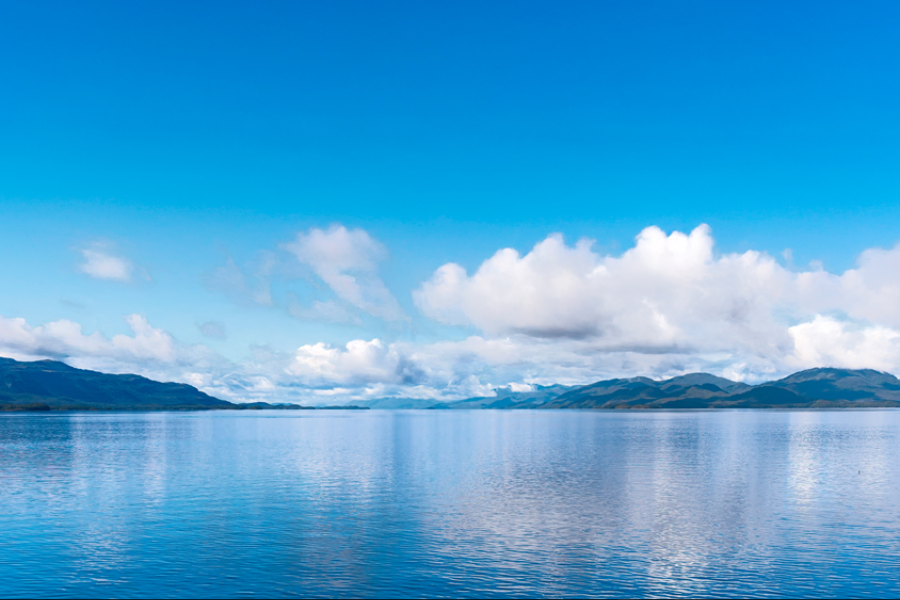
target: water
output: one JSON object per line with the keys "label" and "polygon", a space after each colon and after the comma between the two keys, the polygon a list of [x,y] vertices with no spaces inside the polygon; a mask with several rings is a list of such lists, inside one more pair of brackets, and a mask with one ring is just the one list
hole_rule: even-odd
{"label": "water", "polygon": [[834,412],[727,411],[721,412],[481,411],[356,411],[168,413],[10,414],[0,416],[0,597],[495,596],[791,596],[900,597],[900,410],[863,410]]}

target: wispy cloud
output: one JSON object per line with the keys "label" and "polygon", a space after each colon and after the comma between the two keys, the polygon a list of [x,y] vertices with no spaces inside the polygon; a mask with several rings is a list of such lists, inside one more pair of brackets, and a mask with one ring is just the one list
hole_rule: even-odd
{"label": "wispy cloud", "polygon": [[399,321],[408,319],[398,302],[378,276],[378,263],[386,259],[388,254],[386,248],[362,229],[349,230],[341,225],[334,225],[326,230],[313,228],[306,232],[298,233],[294,241],[281,246],[288,251],[301,263],[306,265],[333,290],[337,297],[373,316],[389,321]]}
{"label": "wispy cloud", "polygon": [[[378,265],[388,257],[386,248],[362,229],[349,230],[341,225],[334,225],[326,230],[314,228],[298,233],[293,241],[279,245],[277,251],[263,250],[258,253],[256,259],[240,267],[230,255],[225,262],[204,277],[206,288],[228,294],[241,304],[275,307],[298,319],[334,323],[362,324],[361,314],[365,313],[391,323],[410,320],[378,274]],[[304,279],[306,285],[316,290],[315,295],[333,296],[300,300],[301,294],[291,290],[290,284]],[[277,299],[273,292],[273,283],[279,291]]]}
{"label": "wispy cloud", "polygon": [[204,277],[206,288],[230,295],[241,304],[255,304],[265,306],[274,306],[271,288],[271,277],[277,266],[277,259],[271,251],[260,251],[257,256],[255,261],[248,266],[249,275],[245,275],[244,271],[237,265],[232,257],[227,257],[225,264],[215,269]]}
{"label": "wispy cloud", "polygon": [[209,321],[197,325],[198,329],[203,336],[210,338],[223,340],[227,338],[226,325],[219,321]]}
{"label": "wispy cloud", "polygon": [[362,325],[362,320],[356,315],[352,313],[343,306],[333,300],[322,301],[314,300],[310,306],[301,305],[294,295],[290,295],[287,310],[288,314],[298,319],[331,323],[347,323],[357,325]]}

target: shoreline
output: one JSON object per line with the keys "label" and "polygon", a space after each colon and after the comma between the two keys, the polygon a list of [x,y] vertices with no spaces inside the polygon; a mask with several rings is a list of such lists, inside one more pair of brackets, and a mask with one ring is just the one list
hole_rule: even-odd
{"label": "shoreline", "polygon": [[540,412],[549,414],[562,412],[629,413],[679,413],[741,411],[745,412],[766,411],[842,412],[846,411],[867,410],[900,409],[900,405],[892,404],[862,404],[858,405],[830,406],[779,406],[668,408],[664,407],[614,408],[587,407],[581,408],[557,408],[543,409],[539,407],[507,408],[467,408],[461,409],[439,408],[373,408],[362,406],[328,406],[312,407],[308,406],[236,407],[232,408],[214,407],[130,407],[118,408],[87,406],[40,407],[28,406],[0,406],[0,414],[45,413],[97,413],[186,412],[236,412],[259,411],[353,411],[404,412],[446,411],[455,413],[466,412]]}

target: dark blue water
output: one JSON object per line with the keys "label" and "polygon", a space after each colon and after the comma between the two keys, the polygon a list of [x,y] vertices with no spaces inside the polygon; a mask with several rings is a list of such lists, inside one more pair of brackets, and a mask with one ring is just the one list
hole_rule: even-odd
{"label": "dark blue water", "polygon": [[83,414],[17,414],[0,416],[0,597],[491,596],[900,596],[900,410],[837,412],[730,411],[726,412],[423,411]]}

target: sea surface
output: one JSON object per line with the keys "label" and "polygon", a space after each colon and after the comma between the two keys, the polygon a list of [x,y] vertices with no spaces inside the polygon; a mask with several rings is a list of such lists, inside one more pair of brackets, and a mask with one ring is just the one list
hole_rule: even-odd
{"label": "sea surface", "polygon": [[0,597],[514,597],[693,597],[900,597],[900,410],[851,411],[302,411],[158,413],[0,414]]}

